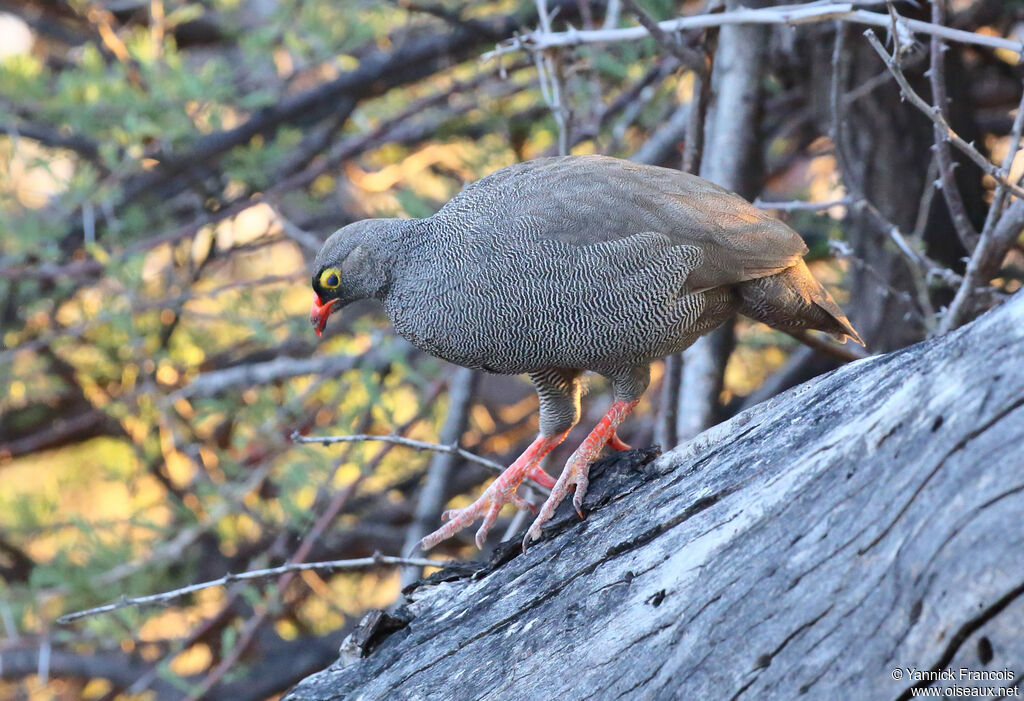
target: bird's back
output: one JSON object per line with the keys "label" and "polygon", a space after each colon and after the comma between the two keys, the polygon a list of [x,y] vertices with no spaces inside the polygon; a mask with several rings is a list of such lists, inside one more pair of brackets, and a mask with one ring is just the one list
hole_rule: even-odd
{"label": "bird's back", "polygon": [[786,269],[808,250],[799,235],[779,220],[762,212],[739,196],[708,181],[685,172],[601,156],[570,156],[532,160],[504,168],[469,186],[440,210],[435,218],[479,223],[481,235],[512,237],[520,244],[532,241],[554,241],[572,246],[588,246],[625,239],[643,232],[658,232],[676,246],[699,246],[705,255],[690,284],[698,288],[733,283]]}

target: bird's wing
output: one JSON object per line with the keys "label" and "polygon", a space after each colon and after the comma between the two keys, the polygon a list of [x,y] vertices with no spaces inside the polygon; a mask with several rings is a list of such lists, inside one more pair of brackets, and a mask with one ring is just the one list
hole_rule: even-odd
{"label": "bird's wing", "polygon": [[463,222],[476,221],[482,234],[493,236],[495,231],[511,240],[555,241],[579,247],[615,241],[625,245],[632,238],[640,244],[644,239],[635,235],[643,232],[657,232],[668,238],[674,246],[696,247],[702,252],[702,263],[689,274],[688,285],[692,290],[728,285],[777,273],[795,264],[808,249],[799,235],[780,221],[763,213],[739,196],[698,177],[683,172],[598,156],[572,156],[534,160],[503,169],[468,187],[440,211],[438,216],[458,215]]}

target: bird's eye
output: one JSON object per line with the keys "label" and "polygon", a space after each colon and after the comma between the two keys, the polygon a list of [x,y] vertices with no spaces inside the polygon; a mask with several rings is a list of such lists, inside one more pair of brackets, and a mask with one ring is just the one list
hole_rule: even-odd
{"label": "bird's eye", "polygon": [[335,269],[327,269],[322,272],[319,280],[322,287],[326,289],[334,289],[340,286],[340,277],[338,271]]}

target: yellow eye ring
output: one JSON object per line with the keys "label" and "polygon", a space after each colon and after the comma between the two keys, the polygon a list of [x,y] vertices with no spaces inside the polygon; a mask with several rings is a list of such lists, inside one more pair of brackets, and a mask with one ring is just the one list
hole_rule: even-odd
{"label": "yellow eye ring", "polygon": [[330,268],[332,269],[325,269],[321,274],[319,280],[321,287],[328,289],[336,289],[340,284],[340,275],[337,269]]}

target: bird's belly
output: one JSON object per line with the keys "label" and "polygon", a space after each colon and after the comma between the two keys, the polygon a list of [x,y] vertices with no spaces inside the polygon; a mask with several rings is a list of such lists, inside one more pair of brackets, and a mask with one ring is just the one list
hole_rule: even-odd
{"label": "bird's belly", "polygon": [[[461,366],[505,374],[521,373],[554,367],[596,370],[642,364],[683,350],[704,333],[710,331],[736,311],[736,303],[730,290],[718,289],[683,295],[661,280],[639,279],[619,289],[603,289],[601,285],[574,286],[571,277],[564,284],[527,287],[510,283],[506,277],[437,287],[431,304],[388,305],[395,329],[420,349]],[[508,276],[521,281],[522,276]]]}

